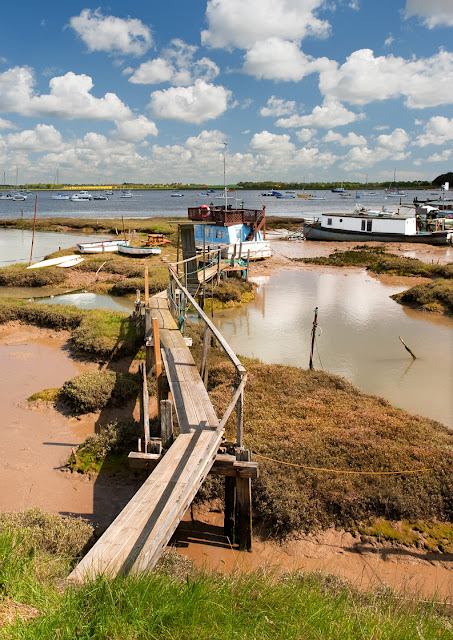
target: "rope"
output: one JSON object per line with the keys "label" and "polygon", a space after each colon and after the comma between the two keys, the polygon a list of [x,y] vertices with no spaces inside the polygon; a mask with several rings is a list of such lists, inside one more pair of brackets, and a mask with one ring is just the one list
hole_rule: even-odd
{"label": "rope", "polygon": [[253,453],[256,457],[276,463],[313,471],[335,473],[339,474],[360,475],[394,475],[413,474],[430,471],[434,470],[431,468],[425,468],[413,470],[397,471],[363,471],[341,470],[314,467],[278,460],[261,455],[253,451]]}

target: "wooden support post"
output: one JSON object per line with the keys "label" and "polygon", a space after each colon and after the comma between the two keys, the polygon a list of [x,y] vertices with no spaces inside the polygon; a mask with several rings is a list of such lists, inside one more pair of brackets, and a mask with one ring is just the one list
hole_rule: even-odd
{"label": "wooden support post", "polygon": [[234,244],[233,249],[232,256],[230,262],[230,267],[234,267],[235,262],[236,248],[236,244]]}
{"label": "wooden support post", "polygon": [[235,525],[236,503],[236,477],[226,476],[225,479],[225,498],[224,521],[224,534],[229,540],[230,544],[234,544],[235,540]]}
{"label": "wooden support post", "polygon": [[205,387],[207,387],[208,373],[208,358],[209,348],[211,344],[211,331],[207,324],[205,325],[201,358],[200,372],[200,376],[204,383]]}
{"label": "wooden support post", "polygon": [[173,441],[173,425],[172,408],[172,404],[170,400],[160,400],[160,418],[161,432],[162,448],[168,449],[171,445]]}
{"label": "wooden support post", "polygon": [[[205,286],[206,280],[206,238],[205,240],[206,233],[205,235],[206,228],[204,224],[202,228],[203,230],[203,291]],[[203,305],[200,306],[203,308]]]}
{"label": "wooden support post", "polygon": [[135,309],[135,319],[136,329],[138,330],[140,329],[141,321],[141,307],[140,294],[140,290],[138,289],[136,290]]}
{"label": "wooden support post", "polygon": [[177,246],[176,263],[176,274],[179,275],[179,266],[180,246],[180,229],[178,224],[177,242]]}
{"label": "wooden support post", "polygon": [[150,439],[149,420],[149,397],[147,385],[146,366],[143,362],[140,365],[140,380],[141,384],[140,405],[140,411],[141,423],[143,428],[144,438],[144,449],[146,453],[148,449],[148,444]]}
{"label": "wooden support post", "polygon": [[249,271],[250,253],[250,249],[248,249],[247,254],[247,262],[246,275],[245,279],[247,283],[249,275]]}
{"label": "wooden support post", "polygon": [[152,320],[154,351],[155,372],[157,384],[157,398],[159,414],[160,416],[160,402],[161,398],[162,378],[162,365],[160,345],[159,326],[159,322],[158,318],[153,317]]}
{"label": "wooden support post", "polygon": [[145,291],[144,292],[144,297],[145,307],[146,309],[149,305],[149,277],[148,266],[145,266],[144,275],[144,287]]}
{"label": "wooden support post", "polygon": [[238,259],[240,262],[242,255],[242,240],[241,238],[239,245]]}
{"label": "wooden support post", "polygon": [[[236,539],[240,550],[244,550],[251,551],[252,537],[252,522],[251,483],[251,478],[243,478],[236,476],[236,532]],[[241,460],[250,461],[250,450],[238,450],[236,454],[237,460]]]}
{"label": "wooden support post", "polygon": [[[237,434],[236,439],[238,447],[242,447],[243,435],[243,414],[244,394],[244,390],[242,389],[236,404]],[[238,375],[237,380],[238,387],[242,380],[242,377]]]}
{"label": "wooden support post", "polygon": [[221,284],[220,283],[220,278],[221,270],[220,272],[221,260],[221,252],[219,249],[217,256],[217,285]]}

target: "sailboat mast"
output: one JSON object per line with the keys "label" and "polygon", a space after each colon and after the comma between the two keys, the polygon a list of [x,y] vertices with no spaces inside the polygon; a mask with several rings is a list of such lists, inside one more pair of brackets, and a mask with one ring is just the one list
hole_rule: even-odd
{"label": "sailboat mast", "polygon": [[224,191],[225,207],[225,211],[227,211],[227,197],[226,176],[226,155],[227,143],[223,142],[224,147],[223,162],[223,166],[224,186]]}

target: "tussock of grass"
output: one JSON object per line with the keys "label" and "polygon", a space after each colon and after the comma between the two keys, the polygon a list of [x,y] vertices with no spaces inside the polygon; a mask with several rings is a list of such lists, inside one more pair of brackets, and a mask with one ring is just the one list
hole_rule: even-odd
{"label": "tussock of grass", "polygon": [[6,512],[0,513],[0,533],[19,535],[27,539],[27,545],[35,549],[55,554],[61,554],[73,557],[78,556],[87,545],[93,535],[93,526],[81,518],[72,518],[46,512],[38,508],[33,508],[19,512]]}
{"label": "tussock of grass", "polygon": [[415,258],[403,257],[385,252],[385,246],[369,247],[359,246],[351,250],[342,252],[336,251],[327,257],[303,258],[297,258],[293,260],[296,261],[307,263],[339,267],[348,266],[361,266],[366,268],[375,273],[385,273],[402,276],[420,276],[432,278],[443,278],[448,279],[453,278],[453,264],[442,265],[425,263]]}
{"label": "tussock of grass", "polygon": [[[409,475],[364,476],[317,472],[279,464],[256,457],[260,465],[260,476],[254,483],[253,498],[256,517],[268,525],[273,535],[332,526],[350,526],[374,516],[395,520],[409,519],[453,521],[453,433],[437,422],[398,410],[381,398],[366,395],[340,377],[317,371],[306,371],[292,367],[256,363],[243,359],[248,371],[244,416],[245,432],[245,446],[264,456],[301,465],[339,470],[370,471],[400,471],[430,467],[432,471]],[[211,398],[220,416],[230,403],[232,372],[228,364],[216,364],[211,360],[210,380]],[[229,420],[226,437],[235,439],[234,419]],[[211,487],[202,498],[215,496],[215,481]]]}
{"label": "tussock of grass", "polygon": [[41,391],[31,395],[27,400],[30,402],[35,402],[39,400],[46,402],[51,402],[55,403],[58,400],[60,392],[60,388],[48,388],[50,389],[45,389]]}
{"label": "tussock of grass", "polygon": [[137,336],[135,321],[125,313],[109,312],[102,310],[94,310],[84,316],[80,324],[72,331],[72,339],[75,347],[87,353],[91,353],[97,357],[107,357],[115,359],[127,354],[135,353],[138,348],[141,336]]}
{"label": "tussock of grass", "polygon": [[116,472],[127,467],[127,456],[130,451],[136,449],[137,439],[143,435],[139,423],[132,421],[117,421],[101,427],[100,432],[89,436],[78,448],[75,454],[71,455],[68,463],[70,470],[81,473],[98,473],[101,468],[106,471]]}
{"label": "tussock of grass", "polygon": [[439,312],[443,312],[453,316],[453,280],[438,279],[433,282],[421,285],[417,285],[401,293],[393,295],[392,298],[402,304],[404,304],[428,311]]}
{"label": "tussock of grass", "polygon": [[101,409],[108,404],[120,404],[137,397],[139,386],[137,375],[125,374],[107,370],[86,372],[64,383],[58,397],[64,402],[76,413],[87,413]]}
{"label": "tussock of grass", "polygon": [[44,327],[49,327],[59,330],[71,330],[80,325],[80,324],[88,312],[70,306],[41,304],[14,299],[0,298],[0,323],[4,323],[15,320]]}

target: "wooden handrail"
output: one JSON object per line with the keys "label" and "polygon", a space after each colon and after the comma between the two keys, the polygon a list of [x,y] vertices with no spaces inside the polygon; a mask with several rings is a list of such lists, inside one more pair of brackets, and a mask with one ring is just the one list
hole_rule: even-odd
{"label": "wooden handrail", "polygon": [[239,360],[236,355],[217,328],[206,315],[189,292],[184,286],[175,272],[173,266],[169,264],[169,269],[170,277],[172,277],[197,312],[200,317],[209,328],[220,345],[235,367],[238,373],[242,376],[246,373],[246,369]]}
{"label": "wooden handrail", "polygon": [[[169,263],[173,266],[176,266],[202,257],[202,253],[198,254],[195,255],[195,256],[188,258],[184,260],[181,260],[177,262],[173,262]],[[208,255],[218,253],[223,249],[220,248],[218,249],[209,249],[211,250],[205,252],[205,255]]]}
{"label": "wooden handrail", "polygon": [[245,386],[247,379],[247,374],[244,374],[242,378],[240,383],[236,389],[235,393],[219,424],[218,429],[223,429],[234,408],[235,407],[240,396]]}

